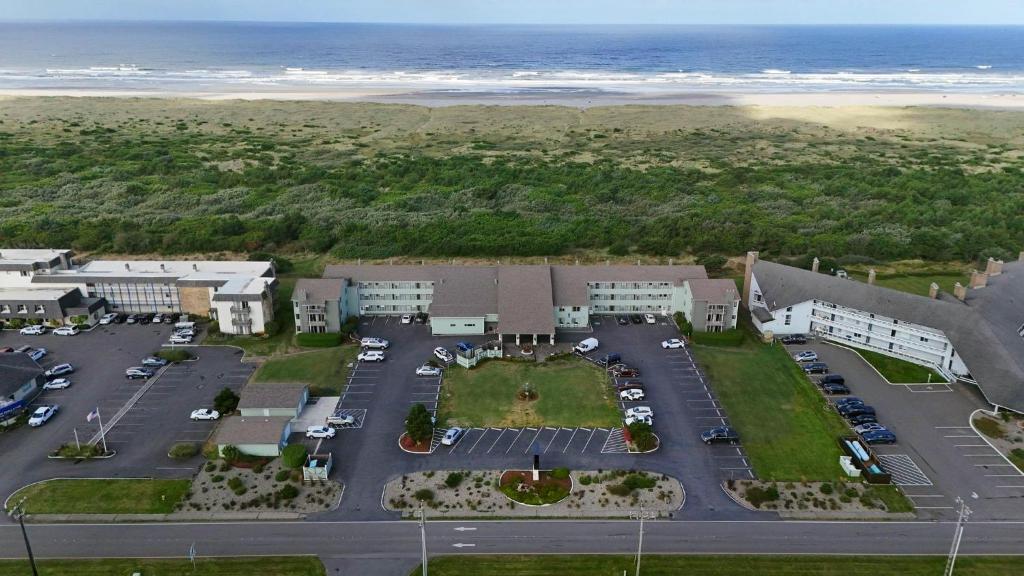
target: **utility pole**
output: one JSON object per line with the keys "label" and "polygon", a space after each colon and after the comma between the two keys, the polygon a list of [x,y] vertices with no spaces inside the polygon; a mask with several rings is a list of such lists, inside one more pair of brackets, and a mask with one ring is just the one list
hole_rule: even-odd
{"label": "utility pole", "polygon": [[420,518],[419,521],[419,525],[421,534],[422,576],[428,576],[428,562],[426,545],[425,520],[425,512],[421,504],[419,511]]}
{"label": "utility pole", "polygon": [[653,519],[654,515],[644,510],[642,504],[640,506],[639,512],[631,512],[630,515],[631,519],[635,517],[639,519],[639,527],[638,548],[636,557],[635,576],[640,576],[640,568],[642,555],[642,551],[644,528],[644,519],[650,514]]}
{"label": "utility pole", "polygon": [[964,530],[964,525],[972,511],[966,504],[962,498],[958,496],[954,501],[959,507],[958,517],[953,539],[948,555],[946,566],[944,572],[944,576],[952,576],[956,559]]}
{"label": "utility pole", "polygon": [[8,511],[8,515],[19,522],[32,572],[33,576],[38,576],[38,573],[33,554],[27,534],[23,518],[24,520],[25,513],[23,507],[24,498]]}

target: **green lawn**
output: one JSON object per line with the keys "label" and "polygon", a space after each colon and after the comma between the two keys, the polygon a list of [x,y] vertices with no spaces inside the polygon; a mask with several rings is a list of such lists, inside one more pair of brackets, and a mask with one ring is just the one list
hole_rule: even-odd
{"label": "green lawn", "polygon": [[[194,572],[191,563],[188,559],[105,559],[37,560],[40,576],[64,576],[68,574],[79,576],[127,576],[137,572],[145,576],[179,576],[185,574],[199,576],[248,576],[256,574],[263,576],[322,576],[326,572],[319,559],[313,556],[281,556],[277,557],[255,557],[197,558]],[[31,572],[27,560],[1,560],[0,565],[0,576],[23,576]],[[203,546],[199,543],[199,554]]]}
{"label": "green lawn", "polygon": [[[738,574],[769,576],[932,576],[942,572],[946,560],[944,556],[823,556],[693,555],[644,555],[640,571],[646,576],[734,576]],[[437,556],[429,561],[429,573],[434,576],[618,576],[634,573],[636,557],[621,555],[542,555],[530,556],[508,555]],[[1024,564],[1020,557],[998,556],[978,557],[960,556],[956,564],[956,575],[961,576],[1024,576]],[[420,575],[421,568],[417,567],[409,576]]]}
{"label": "green lawn", "polygon": [[925,367],[875,352],[861,349],[856,349],[858,353],[891,383],[945,383],[946,379],[935,371]]}
{"label": "green lawn", "polygon": [[170,513],[190,488],[191,480],[135,479],[56,479],[32,485],[17,492],[10,502],[16,502],[25,497],[24,508],[28,514],[153,514]]}
{"label": "green lawn", "polygon": [[311,396],[338,396],[349,374],[349,364],[353,362],[358,352],[358,346],[341,346],[308,352],[299,353],[273,358],[263,363],[252,379],[258,382],[301,382],[310,384]]}
{"label": "green lawn", "polygon": [[840,417],[826,408],[824,399],[782,347],[762,344],[749,336],[742,347],[729,348],[694,345],[691,349],[702,367],[706,369],[713,388],[724,407],[730,421],[740,434],[743,446],[749,456],[756,474],[761,480],[832,480],[844,477],[837,461],[841,453],[835,438],[849,431]]}
{"label": "green lawn", "polygon": [[[559,426],[566,427],[604,427],[621,425],[620,415],[612,399],[613,392],[601,370],[577,358],[536,363],[490,360],[469,371],[456,365],[446,371],[442,392],[439,422],[463,426],[486,427]],[[527,381],[538,392],[538,398],[530,402],[519,401],[516,394]]]}

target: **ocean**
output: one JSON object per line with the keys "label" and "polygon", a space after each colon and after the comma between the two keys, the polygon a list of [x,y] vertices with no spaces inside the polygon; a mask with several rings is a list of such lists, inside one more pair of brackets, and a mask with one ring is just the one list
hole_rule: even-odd
{"label": "ocean", "polygon": [[443,92],[550,93],[587,91],[658,92],[935,91],[1006,93],[1024,91],[1024,27],[773,26],[769,27],[700,26],[445,26],[291,23],[85,23],[0,23],[0,89],[61,89],[198,91],[209,90],[273,90],[387,88]]}

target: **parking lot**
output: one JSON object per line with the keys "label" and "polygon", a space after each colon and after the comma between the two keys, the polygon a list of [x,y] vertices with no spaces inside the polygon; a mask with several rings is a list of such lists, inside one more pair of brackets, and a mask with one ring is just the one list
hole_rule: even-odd
{"label": "parking lot", "polygon": [[964,498],[976,514],[972,518],[999,519],[1019,519],[1024,517],[1024,477],[968,425],[971,413],[987,406],[976,389],[968,384],[896,385],[888,384],[863,360],[849,349],[813,341],[808,345],[788,346],[791,351],[814,350],[829,367],[831,372],[843,375],[853,395],[861,398],[876,409],[878,421],[895,434],[898,440],[895,445],[875,445],[874,449],[884,465],[924,517],[948,517],[953,514],[956,496]]}
{"label": "parking lot", "polygon": [[[198,462],[178,463],[166,457],[167,449],[176,441],[203,441],[213,428],[213,422],[191,422],[188,415],[194,408],[211,407],[213,398],[222,387],[241,388],[253,369],[239,362],[241,352],[232,348],[191,348],[200,357],[197,361],[168,366],[151,380],[126,380],[123,371],[160,349],[173,329],[168,325],[114,325],[97,327],[70,337],[52,335],[22,336],[14,331],[5,331],[0,337],[0,346],[16,347],[23,344],[49,349],[49,354],[40,362],[44,369],[66,361],[75,367],[69,389],[42,392],[31,405],[56,404],[61,407],[55,417],[40,428],[22,427],[0,436],[0,452],[9,455],[5,460],[7,471],[0,482],[0,493],[6,494],[27,483],[44,478],[64,476],[190,476]],[[76,429],[82,444],[98,436],[98,421],[86,422],[86,415],[98,406],[107,432],[108,447],[118,453],[113,459],[80,462],[47,459],[46,455],[64,442],[74,442]]]}

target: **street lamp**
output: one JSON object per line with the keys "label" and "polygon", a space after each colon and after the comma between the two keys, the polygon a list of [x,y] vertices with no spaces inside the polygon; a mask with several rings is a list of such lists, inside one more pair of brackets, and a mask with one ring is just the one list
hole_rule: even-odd
{"label": "street lamp", "polygon": [[38,576],[38,573],[34,558],[23,519],[25,515],[23,504],[25,499],[23,498],[10,509],[8,510],[8,514],[11,518],[16,519],[19,523],[25,544],[29,561],[32,569],[33,576]]}
{"label": "street lamp", "polygon": [[640,566],[641,562],[644,528],[644,521],[647,517],[652,519],[655,517],[655,513],[644,510],[641,503],[638,513],[637,511],[630,511],[630,519],[637,518],[639,521],[639,526],[638,549],[636,557],[635,576],[640,576]]}
{"label": "street lamp", "polygon": [[421,504],[419,511],[419,525],[421,536],[422,572],[422,576],[428,576],[428,564],[425,528],[425,512]]}
{"label": "street lamp", "polygon": [[952,576],[964,529],[964,525],[972,511],[966,504],[962,498],[958,496],[954,501],[959,507],[958,517],[952,543],[948,554],[946,566],[944,572],[944,576]]}

